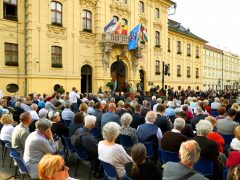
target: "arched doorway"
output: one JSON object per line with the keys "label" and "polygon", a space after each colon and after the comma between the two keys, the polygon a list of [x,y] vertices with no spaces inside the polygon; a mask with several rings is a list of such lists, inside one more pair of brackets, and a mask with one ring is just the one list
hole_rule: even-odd
{"label": "arched doorway", "polygon": [[114,90],[120,92],[124,92],[128,91],[126,89],[126,82],[125,84],[126,76],[126,66],[123,61],[119,60],[118,60],[112,64],[111,67],[111,72],[112,82],[114,82]]}
{"label": "arched doorway", "polygon": [[139,70],[140,78],[140,84],[141,82],[143,93],[145,90],[145,85],[144,87],[145,83],[145,74],[144,70],[140,69],[142,70]]}
{"label": "arched doorway", "polygon": [[83,67],[82,65],[81,72],[81,93],[92,92],[92,70],[90,66],[88,65],[84,65]]}

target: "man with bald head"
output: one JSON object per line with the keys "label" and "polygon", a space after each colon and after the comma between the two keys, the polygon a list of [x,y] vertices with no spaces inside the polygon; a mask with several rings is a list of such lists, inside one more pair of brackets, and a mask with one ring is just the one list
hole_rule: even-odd
{"label": "man with bald head", "polygon": [[120,117],[116,114],[115,113],[116,109],[116,105],[114,103],[110,103],[109,106],[109,112],[103,114],[101,120],[101,130],[105,124],[109,122],[115,122],[119,124],[120,125],[121,125],[120,121]]}

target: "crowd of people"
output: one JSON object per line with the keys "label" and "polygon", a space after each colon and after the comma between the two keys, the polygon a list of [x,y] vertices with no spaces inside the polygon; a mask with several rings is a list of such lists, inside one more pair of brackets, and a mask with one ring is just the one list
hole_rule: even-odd
{"label": "crowd of people", "polygon": [[[81,147],[87,152],[88,156],[93,162],[93,173],[97,178],[103,176],[103,170],[100,165],[102,161],[109,163],[115,167],[119,180],[129,177],[134,180],[153,179],[207,179],[192,168],[199,159],[213,160],[214,165],[214,174],[213,179],[222,179],[222,172],[225,167],[229,169],[229,179],[239,179],[240,155],[240,108],[236,100],[238,95],[237,91],[227,92],[218,92],[210,91],[206,92],[182,91],[173,93],[168,91],[166,100],[153,94],[150,99],[146,98],[142,92],[136,92],[132,94],[121,92],[116,92],[112,94],[103,93],[95,94],[90,93],[78,94],[74,86],[70,93],[62,94],[54,93],[50,95],[45,94],[31,95],[27,97],[3,97],[0,102],[0,138],[2,142],[11,144],[25,162],[31,178],[50,179],[56,177],[63,180],[70,179],[67,167],[62,156],[58,155],[65,145],[64,137],[69,137],[76,148]],[[179,163],[169,162],[160,167],[158,154],[159,148],[163,150],[178,153],[180,159]],[[121,135],[129,136],[132,142],[132,148],[121,146],[119,139]],[[228,147],[222,135],[232,135],[232,140]],[[153,155],[148,159],[146,148],[147,144],[153,148]]]}

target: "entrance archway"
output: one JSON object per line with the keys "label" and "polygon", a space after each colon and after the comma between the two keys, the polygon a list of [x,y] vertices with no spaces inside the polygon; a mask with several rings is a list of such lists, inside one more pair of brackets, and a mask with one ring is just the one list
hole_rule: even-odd
{"label": "entrance archway", "polygon": [[123,61],[119,60],[118,60],[112,64],[111,67],[111,73],[112,81],[114,84],[114,90],[120,92],[125,92],[127,91],[126,86],[125,79],[126,81],[126,66]]}
{"label": "entrance archway", "polygon": [[83,67],[82,65],[81,72],[81,93],[87,93],[92,92],[92,70],[90,66],[88,65],[84,65]]}
{"label": "entrance archway", "polygon": [[140,69],[142,70],[139,70],[140,78],[140,84],[141,82],[143,93],[145,90],[145,74],[144,70]]}

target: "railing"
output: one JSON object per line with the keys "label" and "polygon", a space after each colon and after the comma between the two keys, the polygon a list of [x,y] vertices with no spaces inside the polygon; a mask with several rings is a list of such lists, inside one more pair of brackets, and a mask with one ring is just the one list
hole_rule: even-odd
{"label": "railing", "polygon": [[127,45],[128,43],[128,35],[115,34],[111,33],[103,33],[103,41],[108,42],[110,42],[116,44],[120,44]]}

